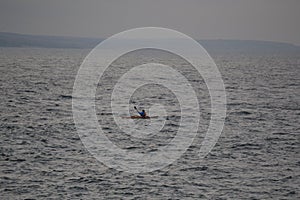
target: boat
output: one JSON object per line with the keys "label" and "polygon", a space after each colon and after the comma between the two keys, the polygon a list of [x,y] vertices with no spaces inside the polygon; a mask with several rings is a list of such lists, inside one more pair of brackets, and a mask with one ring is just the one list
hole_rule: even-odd
{"label": "boat", "polygon": [[136,115],[134,116],[124,117],[122,118],[136,119],[150,119],[150,117],[148,116],[143,117],[141,116]]}
{"label": "boat", "polygon": [[145,119],[158,118],[158,116],[151,116],[153,117],[147,116],[144,117],[136,115],[135,116],[123,117],[121,118],[134,119]]}

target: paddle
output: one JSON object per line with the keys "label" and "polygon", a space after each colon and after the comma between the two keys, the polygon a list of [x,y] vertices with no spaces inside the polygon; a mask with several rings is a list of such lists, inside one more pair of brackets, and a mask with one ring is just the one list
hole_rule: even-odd
{"label": "paddle", "polygon": [[134,109],[138,112],[139,112],[136,106],[134,106]]}

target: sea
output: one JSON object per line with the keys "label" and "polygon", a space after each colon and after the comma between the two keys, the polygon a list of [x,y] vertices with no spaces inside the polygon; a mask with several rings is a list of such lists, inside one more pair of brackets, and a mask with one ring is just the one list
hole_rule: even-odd
{"label": "sea", "polygon": [[[197,134],[185,151],[176,160],[161,168],[137,173],[121,170],[97,159],[85,145],[74,122],[72,105],[74,84],[79,68],[91,49],[20,48],[6,47],[0,49],[0,95],[0,199],[221,199],[300,199],[300,71],[300,54],[286,53],[244,53],[234,52],[210,53],[220,72],[226,92],[226,116],[221,134],[211,151],[203,158],[199,158],[199,151],[208,128],[211,117],[211,101],[210,94],[204,80],[186,60],[170,53],[152,49],[131,52],[112,62],[96,86],[95,99],[95,111],[98,122],[107,138],[120,149],[124,149],[128,152],[145,153],[154,152],[170,143],[180,129],[180,102],[169,88],[153,83],[137,88],[128,101],[130,108],[128,116],[137,114],[132,106],[147,110],[152,109],[151,115],[158,115],[164,123],[161,128],[148,135],[131,135],[118,126],[116,119],[127,116],[111,110],[111,97],[115,85],[123,73],[142,63],[162,63],[175,69],[182,74],[194,89],[199,105],[200,120]],[[151,120],[142,120],[131,120],[138,126],[132,127],[141,130],[151,127]]]}

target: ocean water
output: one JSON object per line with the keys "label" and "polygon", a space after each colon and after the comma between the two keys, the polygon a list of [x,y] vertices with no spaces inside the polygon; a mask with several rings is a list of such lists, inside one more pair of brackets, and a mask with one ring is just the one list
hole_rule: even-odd
{"label": "ocean water", "polygon": [[[106,136],[120,148],[136,152],[149,152],[168,144],[175,135],[180,125],[179,103],[174,94],[166,88],[156,85],[146,85],[135,91],[129,103],[146,109],[152,106],[163,106],[167,112],[163,114],[168,117],[164,128],[158,133],[145,138],[135,138],[123,133],[116,124],[113,117],[110,106],[111,93],[116,82],[124,72],[139,64],[150,62],[158,62],[170,65],[185,75],[195,90],[199,101],[201,116],[198,133],[193,143],[181,157],[170,165],[158,170],[147,173],[131,174],[108,167],[93,157],[81,142],[74,123],[72,111],[72,91],[78,68],[90,50],[68,49],[16,48],[0,48],[0,69],[1,73],[0,86],[1,95],[0,100],[1,118],[0,141],[0,199],[181,199],[299,199],[300,171],[300,128],[299,124],[300,112],[300,55],[284,54],[275,55],[265,54],[211,54],[221,73],[225,85],[227,98],[227,115],[222,134],[212,151],[202,160],[197,156],[210,119],[210,97],[204,81],[187,62],[167,53],[151,50],[131,53],[115,61],[97,85],[96,98],[96,112],[99,124],[103,127]],[[151,127],[150,121],[137,121],[137,128]],[[132,108],[130,113],[135,114]]]}

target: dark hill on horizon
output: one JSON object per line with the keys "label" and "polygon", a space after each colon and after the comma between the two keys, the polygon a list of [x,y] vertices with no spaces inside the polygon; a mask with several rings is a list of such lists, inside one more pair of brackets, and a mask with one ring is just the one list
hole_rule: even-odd
{"label": "dark hill on horizon", "polygon": [[[94,38],[73,37],[55,36],[31,35],[4,32],[0,32],[0,47],[29,47],[52,48],[69,48],[90,49],[94,48],[98,44],[104,39]],[[197,40],[208,52],[220,52],[249,53],[300,53],[300,47],[292,44],[279,42],[262,41],[248,40],[227,40],[220,39],[216,40]]]}

